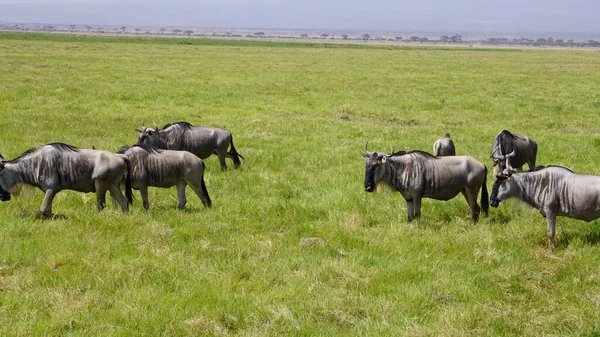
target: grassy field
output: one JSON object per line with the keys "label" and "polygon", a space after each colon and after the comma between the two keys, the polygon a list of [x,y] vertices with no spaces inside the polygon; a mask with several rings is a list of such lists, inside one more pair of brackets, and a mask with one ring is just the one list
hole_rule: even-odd
{"label": "grassy field", "polygon": [[559,217],[556,250],[547,253],[546,223],[538,212],[518,204],[503,204],[474,225],[463,197],[446,202],[425,200],[420,221],[408,222],[405,202],[398,193],[364,193],[364,163],[359,154],[367,140],[371,151],[430,149],[434,141],[446,132],[452,133],[459,155],[471,155],[491,168],[489,153],[494,136],[503,129],[532,136],[539,144],[538,164],[565,165],[579,173],[600,174],[600,61],[598,50],[496,50],[468,48],[408,48],[167,39],[113,38],[12,34],[0,34],[0,153],[11,159],[32,147],[58,140],[80,147],[115,151],[122,145],[135,143],[140,123],[163,125],[181,120],[231,130],[239,153],[245,156],[241,170],[220,172],[216,157],[207,158],[206,182],[214,207],[206,210],[189,188],[187,209],[177,211],[175,190],[150,189],[150,211],[143,210],[139,196],[128,214],[111,205],[98,214],[94,195],[65,191],[57,195],[53,209],[68,219],[44,221],[35,218],[43,196],[38,189],[0,205],[0,336],[42,335],[167,336],[195,335],[276,336],[600,336],[600,227],[597,220],[589,223]]}

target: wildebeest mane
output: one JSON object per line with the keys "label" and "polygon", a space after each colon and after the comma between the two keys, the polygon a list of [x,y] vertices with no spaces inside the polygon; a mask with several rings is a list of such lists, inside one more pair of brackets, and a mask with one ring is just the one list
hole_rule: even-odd
{"label": "wildebeest mane", "polygon": [[548,168],[556,167],[557,168],[561,168],[566,170],[572,173],[574,173],[575,172],[566,167],[558,165],[549,165],[547,166],[539,165],[527,171],[521,171],[524,173],[535,172]]}
{"label": "wildebeest mane", "polygon": [[414,154],[420,157],[428,159],[432,159],[436,158],[436,157],[429,153],[425,151],[419,150],[412,150],[407,152],[407,151],[400,150],[400,151],[393,152],[390,156],[393,157],[398,156],[402,156],[410,154]]}
{"label": "wildebeest mane", "polygon": [[177,125],[187,130],[187,129],[191,129],[193,126],[193,125],[187,122],[183,121],[179,122],[171,123],[166,124],[163,128],[163,130],[169,127]]}
{"label": "wildebeest mane", "polygon": [[126,145],[122,146],[116,153],[119,154],[123,154],[128,150],[131,148],[138,147],[142,149],[151,154],[161,153],[163,151],[155,148],[151,145],[143,143],[138,143],[140,144],[135,144],[130,146]]}
{"label": "wildebeest mane", "polygon": [[502,130],[497,136],[496,138],[497,142],[501,148],[503,152],[499,154],[504,155],[511,153],[514,149],[514,142],[516,138],[510,131],[506,130]]}
{"label": "wildebeest mane", "polygon": [[35,147],[31,148],[22,153],[15,158],[11,160],[5,161],[8,163],[13,163],[17,162],[23,158],[37,151],[41,148],[45,146],[52,146],[58,150],[62,152],[79,152],[80,149],[74,146],[59,142],[55,142],[44,145],[42,145]]}

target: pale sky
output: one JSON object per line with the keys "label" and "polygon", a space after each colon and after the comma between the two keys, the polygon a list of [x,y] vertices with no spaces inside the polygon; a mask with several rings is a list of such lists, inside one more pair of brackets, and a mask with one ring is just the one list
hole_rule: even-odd
{"label": "pale sky", "polygon": [[0,22],[96,25],[163,26],[237,28],[331,29],[419,31],[469,33],[512,33],[565,34],[580,33],[600,36],[600,0],[368,0],[307,0],[295,1],[273,0],[159,0],[0,0]]}

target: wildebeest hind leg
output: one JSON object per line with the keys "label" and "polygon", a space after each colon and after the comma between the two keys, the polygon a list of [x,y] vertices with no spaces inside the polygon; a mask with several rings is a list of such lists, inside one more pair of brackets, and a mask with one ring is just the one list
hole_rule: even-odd
{"label": "wildebeest hind leg", "polygon": [[96,184],[96,190],[97,206],[97,210],[100,211],[104,209],[106,205],[106,190],[108,190],[104,187],[99,187],[98,185],[100,184]]}
{"label": "wildebeest hind leg", "polygon": [[212,203],[205,185],[204,180],[202,178],[200,186],[190,184],[189,186],[191,187],[196,194],[201,200],[204,206],[209,208],[212,207]]}
{"label": "wildebeest hind leg", "polygon": [[218,157],[221,168],[221,170],[226,170],[227,168],[227,167],[225,160],[226,156],[227,158],[227,153],[226,149],[218,149],[215,151]]}
{"label": "wildebeest hind leg", "polygon": [[556,220],[556,216],[554,212],[548,209],[545,210],[545,214],[547,221],[547,234],[549,243],[548,248],[550,252],[552,252],[555,246],[555,238]]}
{"label": "wildebeest hind leg", "polygon": [[414,216],[414,204],[413,200],[407,200],[407,206],[408,220],[409,222],[413,220]]}
{"label": "wildebeest hind leg", "polygon": [[474,192],[465,188],[461,191],[461,192],[465,198],[472,212],[472,218],[475,223],[476,221],[477,223],[480,212],[480,207],[477,202],[477,199],[478,191]]}
{"label": "wildebeest hind leg", "polygon": [[117,183],[115,184],[114,184],[109,187],[109,191],[113,200],[117,200],[116,201],[121,207],[124,212],[126,212],[129,210],[127,201],[123,195],[121,191],[118,183]]}
{"label": "wildebeest hind leg", "polygon": [[187,201],[185,191],[185,189],[187,185],[186,183],[181,183],[177,184],[178,206],[176,207],[181,208],[182,208],[186,205]]}

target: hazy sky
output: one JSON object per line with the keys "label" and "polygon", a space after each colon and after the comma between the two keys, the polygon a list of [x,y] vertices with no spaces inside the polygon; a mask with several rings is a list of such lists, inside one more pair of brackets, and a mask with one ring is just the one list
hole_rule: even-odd
{"label": "hazy sky", "polygon": [[71,24],[162,26],[248,28],[352,29],[365,30],[431,31],[489,33],[581,33],[600,35],[600,0],[361,0],[302,0],[298,1],[270,0],[143,0],[0,0],[0,22]]}

